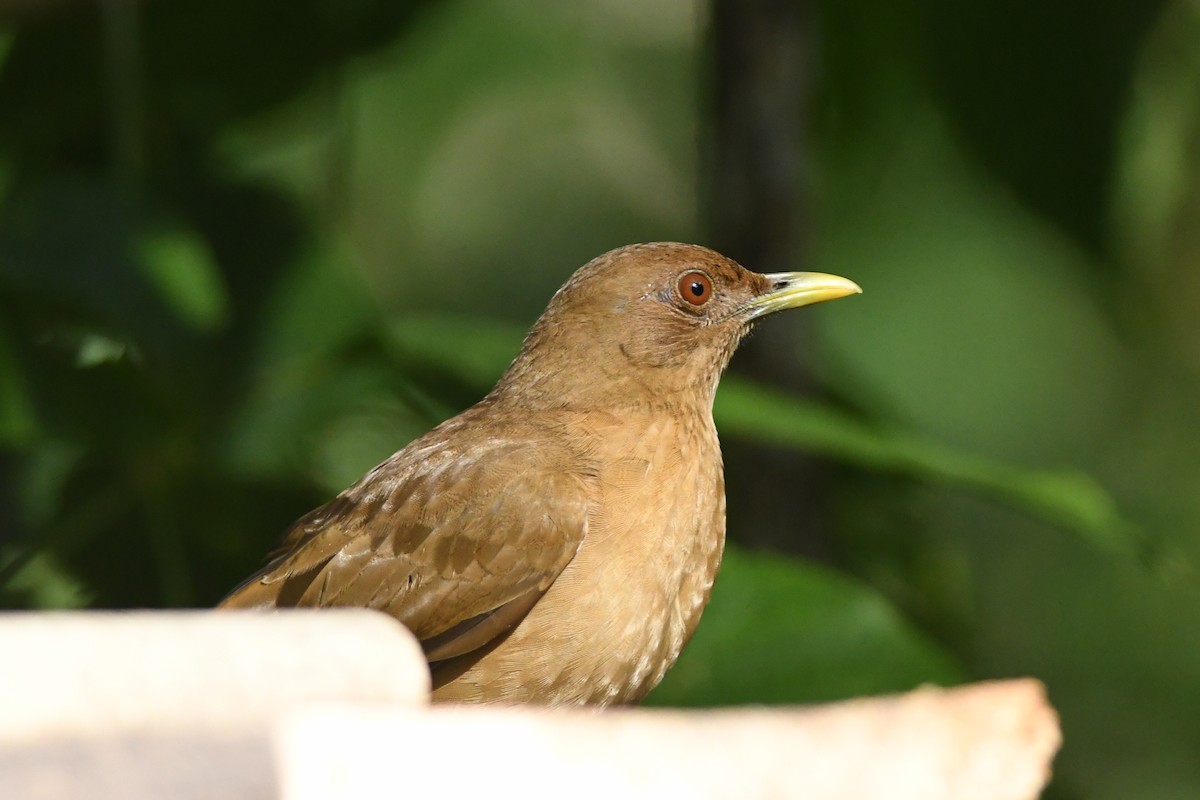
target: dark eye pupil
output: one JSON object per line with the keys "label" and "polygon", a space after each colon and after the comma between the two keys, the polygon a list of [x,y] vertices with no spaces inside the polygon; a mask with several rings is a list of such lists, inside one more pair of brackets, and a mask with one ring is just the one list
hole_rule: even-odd
{"label": "dark eye pupil", "polygon": [[704,284],[697,280],[690,283],[689,290],[694,297],[699,298],[704,295],[705,289]]}

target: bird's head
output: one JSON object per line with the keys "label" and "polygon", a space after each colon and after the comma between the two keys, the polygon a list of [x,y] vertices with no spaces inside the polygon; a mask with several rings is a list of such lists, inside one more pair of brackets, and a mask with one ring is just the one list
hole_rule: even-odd
{"label": "bird's head", "polygon": [[862,290],[853,282],[837,276],[807,272],[758,274],[705,247],[674,243],[652,243],[627,246],[605,253],[578,270],[556,293],[526,339],[521,352],[496,389],[500,393],[517,392],[525,402],[617,406],[630,403],[670,402],[681,394],[711,400],[718,379],[737,346],[756,320],[773,312],[846,296]]}

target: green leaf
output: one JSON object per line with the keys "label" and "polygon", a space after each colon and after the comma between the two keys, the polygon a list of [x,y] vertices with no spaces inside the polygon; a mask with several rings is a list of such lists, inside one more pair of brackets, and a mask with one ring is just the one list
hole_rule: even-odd
{"label": "green leaf", "polygon": [[677,706],[802,703],[828,701],[862,695],[906,691],[924,683],[951,684],[964,681],[964,671],[955,659],[912,626],[880,596],[863,585],[818,566],[775,555],[756,554],[729,547],[712,598],[693,639],[674,668],[648,699],[652,704]]}
{"label": "green leaf", "polygon": [[18,362],[13,355],[4,337],[0,335],[0,444],[10,446],[27,442],[32,438],[37,428],[36,419]]}
{"label": "green leaf", "polygon": [[388,331],[391,342],[407,353],[450,371],[458,378],[485,391],[492,386],[519,351],[522,335],[520,330],[511,325],[450,317],[410,317],[395,323]]}
{"label": "green leaf", "polygon": [[88,368],[118,362],[127,357],[132,351],[128,342],[120,341],[93,331],[80,333],[76,357],[76,365],[81,368]]}
{"label": "green leaf", "polygon": [[941,483],[977,492],[1084,536],[1093,543],[1109,548],[1131,545],[1133,526],[1121,517],[1111,496],[1087,474],[1070,470],[1026,470],[960,452],[903,433],[874,426],[827,404],[777,391],[734,376],[725,377],[714,404],[714,416],[722,433],[771,444],[792,447],[870,469],[903,474],[931,483]]}
{"label": "green leaf", "polygon": [[213,255],[206,242],[200,236],[185,230],[173,229],[144,234],[138,243],[141,267],[144,275],[157,290],[164,301],[183,321],[200,331],[218,330],[228,319],[230,302],[221,274]]}
{"label": "green leaf", "polygon": [[[81,580],[72,574],[49,553],[39,552],[26,559],[8,581],[1,587],[5,593],[10,593],[22,598],[22,606],[40,610],[85,608],[92,598]],[[0,573],[6,571],[13,560],[18,557],[11,551],[0,552]]]}
{"label": "green leaf", "polygon": [[1200,38],[1200,14],[1192,3],[1165,4],[1162,16],[1148,34],[1130,90],[1130,98],[1116,152],[1116,172],[1113,223],[1117,242],[1127,262],[1159,276],[1170,276],[1169,267],[1180,249],[1190,240],[1185,233],[1195,225],[1194,206],[1200,160],[1197,156],[1197,144],[1200,140],[1200,51],[1195,44]]}
{"label": "green leaf", "polygon": [[318,249],[282,278],[273,296],[262,328],[250,352],[253,381],[245,398],[232,417],[221,448],[234,473],[266,479],[302,472],[336,492],[405,442],[428,428],[427,420],[413,420],[395,401],[396,370],[371,349],[376,325],[374,305],[352,271],[335,255]]}

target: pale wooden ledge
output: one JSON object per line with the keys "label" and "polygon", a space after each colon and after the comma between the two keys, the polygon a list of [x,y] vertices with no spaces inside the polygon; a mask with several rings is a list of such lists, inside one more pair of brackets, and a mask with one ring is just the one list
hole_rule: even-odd
{"label": "pale wooden ledge", "polygon": [[170,611],[38,613],[0,613],[0,744],[45,736],[111,734],[124,730],[260,728],[287,711],[318,702],[428,704],[429,675],[421,650],[409,632],[388,616],[362,609],[325,611],[250,612]]}
{"label": "pale wooden ledge", "polygon": [[[621,710],[604,712],[436,707],[422,711],[335,709],[305,711],[281,725],[278,752],[283,796],[292,800],[328,797],[368,797],[387,785],[403,785],[407,794],[448,793],[465,796],[512,796],[592,798],[661,797],[708,798],[796,797],[814,799],[885,798],[889,800],[1018,800],[1037,797],[1050,776],[1050,763],[1060,741],[1057,719],[1038,680],[1025,679],[978,684],[949,690],[926,688],[902,696],[860,700],[818,707],[699,711]],[[411,772],[403,764],[421,765]]]}
{"label": "pale wooden ledge", "polygon": [[427,707],[428,680],[418,646],[400,626],[372,611],[280,613],[0,614],[0,766],[5,800],[77,798],[288,798],[449,796],[757,798],[762,797],[1012,800],[1037,797],[1050,775],[1050,764],[1061,740],[1056,716],[1036,679],[1001,681],[814,707],[680,711],[656,709],[551,711],[528,708]]}

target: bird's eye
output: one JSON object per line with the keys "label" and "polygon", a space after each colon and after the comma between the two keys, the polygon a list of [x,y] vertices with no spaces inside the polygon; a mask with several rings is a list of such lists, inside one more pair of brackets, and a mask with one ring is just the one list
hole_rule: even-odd
{"label": "bird's eye", "polygon": [[702,273],[694,271],[685,274],[679,279],[678,290],[683,299],[690,304],[697,307],[702,306],[710,300],[712,295],[712,286],[710,278]]}

